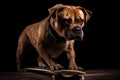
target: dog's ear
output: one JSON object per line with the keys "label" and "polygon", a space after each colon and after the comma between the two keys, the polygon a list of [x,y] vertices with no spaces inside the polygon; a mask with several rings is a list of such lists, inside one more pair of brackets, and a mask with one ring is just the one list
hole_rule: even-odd
{"label": "dog's ear", "polygon": [[92,12],[91,11],[84,8],[82,9],[84,13],[86,18],[86,22],[91,18],[92,14]]}
{"label": "dog's ear", "polygon": [[56,5],[48,9],[50,16],[52,16],[54,19],[56,16],[56,11],[59,10],[59,9],[64,7],[64,5],[62,4],[56,4]]}
{"label": "dog's ear", "polygon": [[83,12],[85,15],[85,20],[86,22],[91,18],[92,14],[92,12],[91,11],[79,6],[76,7],[78,8],[83,11]]}
{"label": "dog's ear", "polygon": [[62,4],[57,4],[52,7],[48,9],[48,10],[51,15],[54,11],[64,5]]}

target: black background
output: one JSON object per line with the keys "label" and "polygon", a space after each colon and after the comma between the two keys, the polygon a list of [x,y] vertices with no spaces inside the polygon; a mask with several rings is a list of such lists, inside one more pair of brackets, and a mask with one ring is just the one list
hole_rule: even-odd
{"label": "black background", "polygon": [[[109,1],[104,2],[104,0],[56,0],[47,0],[42,1],[42,0],[37,1],[33,0],[35,1],[30,1],[26,2],[22,1],[16,1],[10,2],[12,1],[7,1],[1,2],[1,17],[0,36],[1,44],[0,59],[0,71],[16,71],[16,55],[17,41],[20,34],[24,28],[28,25],[39,21],[48,16],[48,9],[58,3],[82,6],[83,7],[93,12],[91,19],[89,20],[87,24],[84,28],[84,34],[85,32],[84,40],[81,42],[76,42],[75,48],[76,52],[76,61],[78,65],[83,67],[85,69],[118,69],[120,68],[119,63],[119,56],[118,54],[120,53],[119,48],[119,24],[118,11],[115,2]],[[32,65],[36,64],[35,60],[36,52],[33,48],[30,47],[25,50],[25,55],[23,61],[25,65]],[[35,54],[35,56],[32,55]]]}

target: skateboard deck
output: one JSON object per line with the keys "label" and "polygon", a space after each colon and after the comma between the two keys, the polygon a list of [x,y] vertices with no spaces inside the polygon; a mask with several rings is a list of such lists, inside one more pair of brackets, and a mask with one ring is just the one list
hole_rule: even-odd
{"label": "skateboard deck", "polygon": [[35,68],[24,68],[25,71],[35,72],[39,72],[43,73],[52,74],[50,75],[56,74],[54,72],[48,69]]}
{"label": "skateboard deck", "polygon": [[[26,71],[37,72],[42,73],[46,73],[50,75],[51,75],[51,79],[49,80],[74,80],[72,79],[77,80],[84,80],[84,76],[87,74],[85,72],[77,70],[65,70],[67,69],[63,70],[54,70],[54,71],[47,69],[33,68],[25,68]],[[65,79],[65,78],[69,78],[70,79]],[[75,79],[76,78],[78,79]]]}
{"label": "skateboard deck", "polygon": [[81,71],[75,70],[57,70],[53,72],[57,73],[55,74],[60,74],[65,76],[69,76],[72,75],[70,76],[75,75],[82,76],[83,74],[83,77],[86,73]]}

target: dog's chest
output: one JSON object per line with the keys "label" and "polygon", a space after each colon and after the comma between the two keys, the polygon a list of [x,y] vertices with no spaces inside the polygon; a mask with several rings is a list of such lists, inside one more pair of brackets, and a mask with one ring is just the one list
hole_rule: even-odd
{"label": "dog's chest", "polygon": [[66,43],[56,42],[52,41],[44,44],[44,48],[47,54],[53,58],[56,58],[64,51],[66,47]]}

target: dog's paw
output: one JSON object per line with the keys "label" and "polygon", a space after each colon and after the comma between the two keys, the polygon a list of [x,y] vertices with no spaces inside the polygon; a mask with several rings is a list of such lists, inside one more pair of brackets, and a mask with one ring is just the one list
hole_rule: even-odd
{"label": "dog's paw", "polygon": [[56,62],[52,62],[48,64],[48,65],[51,71],[52,70],[56,70],[63,69],[63,66],[59,64],[54,63]]}
{"label": "dog's paw", "polygon": [[74,70],[84,71],[85,70],[81,67],[75,66],[69,66],[69,69]]}
{"label": "dog's paw", "polygon": [[18,69],[18,72],[26,72],[26,70],[24,69]]}
{"label": "dog's paw", "polygon": [[44,69],[50,69],[47,67],[48,66],[42,63],[40,64],[41,63],[38,64],[39,68]]}
{"label": "dog's paw", "polygon": [[78,70],[83,71],[85,70],[81,67],[78,67]]}
{"label": "dog's paw", "polygon": [[76,65],[69,65],[69,69],[74,70],[78,70],[80,68]]}
{"label": "dog's paw", "polygon": [[51,70],[56,70],[63,69],[63,66],[59,64],[55,64],[51,66],[50,67]]}
{"label": "dog's paw", "polygon": [[62,65],[58,64],[56,64],[56,68],[54,69],[59,70],[64,68]]}

